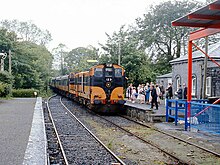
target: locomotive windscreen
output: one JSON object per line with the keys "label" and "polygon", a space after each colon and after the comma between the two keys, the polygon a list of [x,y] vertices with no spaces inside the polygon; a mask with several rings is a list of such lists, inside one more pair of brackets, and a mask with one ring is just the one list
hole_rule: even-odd
{"label": "locomotive windscreen", "polygon": [[111,68],[105,68],[105,77],[112,77],[113,75],[113,69]]}

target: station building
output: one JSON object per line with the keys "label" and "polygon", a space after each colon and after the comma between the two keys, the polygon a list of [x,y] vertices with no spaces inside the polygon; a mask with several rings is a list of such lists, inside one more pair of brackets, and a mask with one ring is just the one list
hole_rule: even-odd
{"label": "station building", "polygon": [[[158,76],[157,77],[156,82],[160,84],[163,84],[165,88],[166,87],[168,83],[172,83],[173,88],[173,92],[175,92],[176,91],[179,84],[183,85],[184,82],[187,86],[188,78],[188,55],[185,55],[170,61],[170,63],[172,66],[172,72],[164,75]],[[198,51],[193,52],[192,59],[193,57],[192,74],[192,98],[196,98],[198,99],[202,98],[203,86],[204,80],[203,82],[204,72],[204,60],[205,56],[201,51],[197,50]],[[209,59],[208,58],[207,67],[206,89],[206,95],[207,97],[211,97],[220,96],[220,68],[214,63]],[[220,63],[220,42],[211,45],[207,48],[209,48],[208,55],[212,58],[219,63]]]}

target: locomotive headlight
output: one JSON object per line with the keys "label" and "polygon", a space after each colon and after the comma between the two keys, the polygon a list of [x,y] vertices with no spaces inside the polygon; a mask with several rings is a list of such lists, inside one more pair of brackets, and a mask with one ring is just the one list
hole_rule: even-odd
{"label": "locomotive headlight", "polygon": [[106,88],[107,86],[108,88],[111,87],[111,83],[109,82],[107,82],[106,84]]}

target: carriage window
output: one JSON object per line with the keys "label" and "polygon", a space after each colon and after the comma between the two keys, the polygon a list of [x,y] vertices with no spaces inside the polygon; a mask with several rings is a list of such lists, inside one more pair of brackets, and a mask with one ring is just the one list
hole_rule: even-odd
{"label": "carriage window", "polygon": [[122,69],[120,68],[116,68],[115,71],[115,77],[122,77]]}
{"label": "carriage window", "polygon": [[94,76],[97,77],[102,77],[103,75],[103,73],[102,68],[95,68],[94,72]]}
{"label": "carriage window", "polygon": [[112,68],[105,68],[105,77],[112,77],[113,73],[113,72]]}

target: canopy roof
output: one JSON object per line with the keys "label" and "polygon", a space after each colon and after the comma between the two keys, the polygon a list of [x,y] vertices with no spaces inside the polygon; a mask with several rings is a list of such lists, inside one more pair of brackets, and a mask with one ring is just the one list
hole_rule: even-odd
{"label": "canopy roof", "polygon": [[220,0],[218,0],[214,2],[193,12],[174,21],[172,23],[173,26],[182,26],[193,27],[210,28],[220,28]]}

